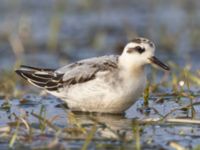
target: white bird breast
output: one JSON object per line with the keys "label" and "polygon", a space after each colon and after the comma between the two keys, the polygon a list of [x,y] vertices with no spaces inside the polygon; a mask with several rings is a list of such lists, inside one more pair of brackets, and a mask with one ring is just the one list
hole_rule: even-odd
{"label": "white bird breast", "polygon": [[105,79],[106,77],[105,73],[103,73],[97,77],[93,80],[87,82],[74,85],[73,85],[62,90],[62,92],[58,93],[53,92],[52,94],[59,97],[63,100],[66,101],[70,109],[75,111],[79,111],[98,112],[119,113],[124,111],[134,103],[141,94],[143,91],[145,83],[145,76],[141,75],[140,77],[126,77],[126,79],[122,79],[114,78]]}

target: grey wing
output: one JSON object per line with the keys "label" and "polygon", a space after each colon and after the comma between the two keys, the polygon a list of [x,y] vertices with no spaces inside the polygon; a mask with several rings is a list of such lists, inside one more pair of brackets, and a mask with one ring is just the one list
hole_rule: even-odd
{"label": "grey wing", "polygon": [[105,57],[101,57],[83,60],[63,67],[57,70],[48,69],[38,68],[27,66],[21,66],[20,69],[16,70],[16,73],[32,84],[39,87],[47,90],[52,92],[53,91],[58,91],[64,87],[64,86],[68,86],[89,81],[89,80],[93,80],[98,72],[108,71],[112,71],[117,68],[117,64],[118,56],[103,56]]}
{"label": "grey wing", "polygon": [[95,58],[87,59],[71,64],[63,67],[55,71],[60,74],[64,74],[63,79],[63,83],[67,85],[73,85],[73,84],[86,82],[90,80],[92,80],[96,77],[97,73],[107,71],[112,71],[118,68],[117,62],[118,60],[118,56],[114,55],[109,56],[97,57]]}

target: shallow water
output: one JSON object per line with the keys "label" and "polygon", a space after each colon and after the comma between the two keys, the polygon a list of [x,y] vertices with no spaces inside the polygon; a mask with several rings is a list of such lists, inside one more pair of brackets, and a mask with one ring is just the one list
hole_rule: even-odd
{"label": "shallow water", "polygon": [[[169,144],[171,142],[176,142],[182,146],[189,149],[199,145],[200,141],[200,130],[199,125],[172,123],[161,122],[152,124],[146,123],[139,125],[132,123],[136,119],[142,120],[150,118],[159,118],[159,116],[152,108],[156,109],[160,114],[164,116],[172,110],[188,104],[189,100],[184,98],[177,101],[175,101],[173,96],[163,97],[163,101],[160,103],[156,102],[157,97],[150,97],[149,106],[152,107],[149,112],[143,108],[143,100],[141,99],[126,112],[126,115],[90,114],[75,114],[76,124],[79,124],[91,131],[91,129],[96,122],[92,119],[98,120],[97,128],[93,139],[89,145],[89,149],[94,149],[99,147],[104,148],[110,145],[113,150],[120,147],[129,148],[134,148],[135,144],[134,140],[133,127],[137,125],[141,129],[140,132],[141,146],[145,149],[157,149],[161,148],[166,149],[173,149]],[[0,127],[6,126],[8,122],[13,122],[16,120],[16,116],[23,116],[25,113],[26,119],[34,130],[32,135],[33,141],[25,144],[23,139],[17,141],[15,146],[20,148],[24,147],[29,148],[39,148],[47,146],[50,143],[55,140],[55,131],[48,128],[46,128],[44,133],[41,133],[40,122],[32,113],[39,114],[42,106],[45,113],[45,118],[50,120],[56,116],[58,117],[51,123],[56,126],[62,129],[66,128],[70,128],[72,124],[69,118],[67,108],[63,106],[61,101],[52,96],[48,96],[26,95],[23,102],[16,99],[8,101],[11,105],[10,109],[1,109],[0,114],[1,122]],[[82,147],[87,136],[85,135],[79,134],[75,136],[69,135],[63,132],[58,134],[57,137],[60,142],[55,146],[74,149],[78,149]],[[191,110],[178,110],[169,115],[168,118],[191,118]],[[195,106],[196,114],[193,119],[199,119],[200,113],[199,105]],[[2,139],[1,145],[8,149],[7,140],[3,141]],[[195,100],[195,102],[200,102],[200,95]],[[25,137],[23,129],[19,135]],[[6,100],[1,100],[0,104],[1,106]]]}

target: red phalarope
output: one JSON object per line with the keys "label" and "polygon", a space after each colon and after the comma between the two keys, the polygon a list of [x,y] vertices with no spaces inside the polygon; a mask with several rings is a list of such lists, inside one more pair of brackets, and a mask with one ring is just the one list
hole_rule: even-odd
{"label": "red phalarope", "polygon": [[105,56],[92,58],[83,60],[67,65],[56,70],[50,69],[45,69],[26,66],[20,66],[22,67],[15,72],[32,84],[45,90],[55,96],[66,102],[69,108],[73,111],[100,112],[105,113],[122,113],[132,105],[142,93],[145,87],[146,79],[146,75],[143,67],[147,64],[154,64],[160,67],[165,70],[169,70],[169,67],[163,63],[158,59],[154,56],[155,48],[154,43],[149,40],[145,38],[136,38],[129,42],[125,47],[121,55],[120,56],[116,55]]}

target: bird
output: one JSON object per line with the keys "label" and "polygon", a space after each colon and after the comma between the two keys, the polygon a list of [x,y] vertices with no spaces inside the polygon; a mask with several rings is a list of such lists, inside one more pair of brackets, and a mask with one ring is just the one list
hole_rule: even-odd
{"label": "bird", "polygon": [[57,97],[65,102],[71,111],[86,112],[106,113],[117,114],[124,113],[129,107],[133,105],[142,94],[145,88],[147,79],[146,78],[145,65],[151,64],[160,68],[166,71],[170,71],[170,67],[158,59],[155,55],[155,44],[147,38],[137,37],[128,42],[125,46],[121,54],[122,55],[109,55],[90,58],[84,59],[67,65],[57,69],[50,69],[33,67],[31,66],[21,65],[19,69],[16,70],[16,73],[33,85],[43,89],[49,93]]}

